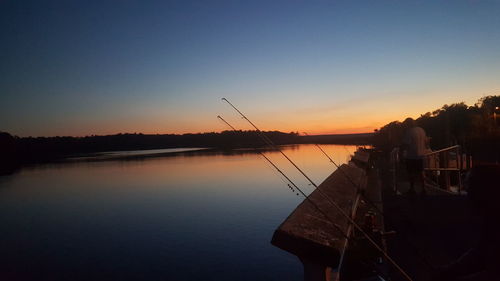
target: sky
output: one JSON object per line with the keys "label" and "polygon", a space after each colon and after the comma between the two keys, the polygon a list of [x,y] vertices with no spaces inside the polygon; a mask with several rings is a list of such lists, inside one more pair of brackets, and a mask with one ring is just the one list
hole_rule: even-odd
{"label": "sky", "polygon": [[500,94],[500,0],[440,0],[318,1],[295,0],[281,1],[194,1],[74,0],[46,1],[0,0],[0,130],[19,136],[87,135],[125,133],[190,133],[220,131],[229,129],[215,117],[220,114],[239,129],[251,129],[221,98],[226,97],[263,130],[294,131],[321,134],[370,132],[391,121],[414,117],[450,103],[463,102],[472,105],[483,96]]}

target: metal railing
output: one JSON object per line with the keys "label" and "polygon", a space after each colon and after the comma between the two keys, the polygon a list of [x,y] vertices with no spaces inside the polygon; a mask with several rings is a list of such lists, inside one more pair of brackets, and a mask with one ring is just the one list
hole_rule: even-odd
{"label": "metal railing", "polygon": [[453,191],[451,187],[452,175],[456,177],[457,188],[456,192],[460,194],[463,189],[462,184],[462,171],[468,169],[470,166],[470,161],[465,154],[461,154],[461,147],[458,145],[457,145],[431,152],[425,155],[424,160],[424,171],[431,171],[436,178],[437,185],[447,191]]}

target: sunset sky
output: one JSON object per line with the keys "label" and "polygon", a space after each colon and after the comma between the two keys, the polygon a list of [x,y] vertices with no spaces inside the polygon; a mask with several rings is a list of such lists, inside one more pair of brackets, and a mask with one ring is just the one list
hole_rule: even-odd
{"label": "sunset sky", "polygon": [[500,0],[358,1],[297,1],[144,1],[122,0],[78,1],[74,0],[44,1],[0,0],[0,130],[19,136],[36,136],[109,134],[129,132],[156,133],[176,133],[220,131],[228,129],[215,117],[220,114],[240,129],[250,129],[220,98],[226,97],[264,130],[299,131],[314,134],[370,132],[388,122],[434,110],[445,104],[463,101],[472,106],[483,95],[500,95]]}

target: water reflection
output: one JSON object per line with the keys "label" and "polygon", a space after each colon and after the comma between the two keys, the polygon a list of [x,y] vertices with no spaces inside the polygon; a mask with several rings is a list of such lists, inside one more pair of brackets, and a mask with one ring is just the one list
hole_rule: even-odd
{"label": "water reflection", "polygon": [[[296,258],[272,246],[269,242],[274,230],[302,200],[290,191],[268,164],[254,151],[207,151],[185,152],[153,157],[129,157],[105,161],[77,161],[47,164],[23,169],[16,174],[0,178],[0,222],[3,227],[0,233],[0,275],[7,280],[184,280],[301,280],[301,266]],[[318,184],[335,169],[313,145],[284,146],[285,152]],[[275,151],[267,151],[266,155],[305,190],[312,190],[305,180]],[[325,145],[324,148],[336,162],[343,163],[355,147]]]}

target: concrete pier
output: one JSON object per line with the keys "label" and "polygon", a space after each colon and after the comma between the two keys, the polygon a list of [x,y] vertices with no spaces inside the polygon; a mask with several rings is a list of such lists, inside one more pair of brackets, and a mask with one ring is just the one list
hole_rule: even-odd
{"label": "concrete pier", "polygon": [[[432,279],[438,267],[453,261],[472,246],[478,235],[479,221],[471,215],[466,196],[462,193],[452,193],[435,185],[426,185],[427,195],[408,195],[409,184],[404,169],[394,171],[388,161],[379,155],[372,155],[365,151],[359,151],[349,165],[343,165],[326,179],[307,199],[302,202],[276,230],[272,239],[272,244],[297,256],[304,266],[304,281],[361,280],[370,276],[384,276],[393,280],[406,280],[399,271],[384,258],[349,222],[328,200],[334,200],[345,213],[349,214],[391,257],[413,280],[426,281]],[[341,272],[336,272],[342,252],[347,244],[347,249]],[[348,246],[344,235],[348,233],[349,241]],[[349,179],[355,180],[354,186]],[[417,186],[418,193],[422,187]]]}
{"label": "concrete pier", "polygon": [[[339,264],[340,258],[346,247],[346,235],[354,238],[355,232],[351,223],[334,205],[335,204],[359,224],[364,224],[366,212],[372,208],[366,204],[361,197],[362,193],[373,195],[381,192],[368,191],[367,184],[370,178],[374,179],[367,170],[369,154],[358,153],[357,163],[343,164],[320,184],[317,190],[313,191],[290,215],[278,228],[274,233],[271,243],[276,246],[297,256],[304,265],[304,280],[315,281],[335,280],[339,277],[335,271]],[[380,230],[384,225],[379,225]],[[380,195],[378,195],[378,201],[380,201]],[[376,186],[371,183],[371,187]]]}

